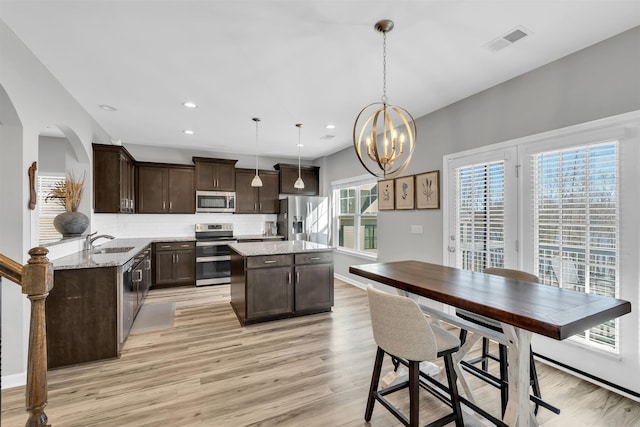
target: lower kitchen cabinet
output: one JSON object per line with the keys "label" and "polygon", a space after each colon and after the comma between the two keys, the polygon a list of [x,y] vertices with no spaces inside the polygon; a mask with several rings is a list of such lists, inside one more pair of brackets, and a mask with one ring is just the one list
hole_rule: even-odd
{"label": "lower kitchen cabinet", "polygon": [[195,242],[167,242],[163,243],[154,243],[154,253],[155,275],[153,283],[155,287],[173,286],[182,285],[195,285],[196,274],[195,257]]}
{"label": "lower kitchen cabinet", "polygon": [[241,324],[246,324],[321,312],[330,311],[334,301],[333,293],[333,264],[332,251],[295,254],[285,254],[250,256],[243,256],[232,249],[231,260],[231,304]]}
{"label": "lower kitchen cabinet", "polygon": [[103,267],[99,268],[71,269],[54,271],[54,287],[46,298],[47,349],[48,368],[53,368],[118,357],[119,353],[118,284],[122,282],[118,279],[119,267]]}

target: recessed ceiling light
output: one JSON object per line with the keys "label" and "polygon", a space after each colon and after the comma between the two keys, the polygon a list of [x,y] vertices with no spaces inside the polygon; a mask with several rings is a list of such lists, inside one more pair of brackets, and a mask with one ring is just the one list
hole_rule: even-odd
{"label": "recessed ceiling light", "polygon": [[194,133],[194,131],[189,129],[185,129],[187,130],[183,130],[183,133],[189,135],[193,135]]}
{"label": "recessed ceiling light", "polygon": [[197,104],[193,103],[195,102],[188,101],[186,101],[182,103],[183,106],[187,108],[197,108]]}
{"label": "recessed ceiling light", "polygon": [[112,112],[117,111],[117,108],[114,107],[109,105],[101,104],[103,105],[99,105],[99,109],[100,108],[106,111],[110,111]]}
{"label": "recessed ceiling light", "polygon": [[334,129],[335,127],[335,125],[331,124],[326,124],[324,127],[327,129]]}
{"label": "recessed ceiling light", "polygon": [[304,147],[304,144],[299,143],[298,142],[297,147]]}

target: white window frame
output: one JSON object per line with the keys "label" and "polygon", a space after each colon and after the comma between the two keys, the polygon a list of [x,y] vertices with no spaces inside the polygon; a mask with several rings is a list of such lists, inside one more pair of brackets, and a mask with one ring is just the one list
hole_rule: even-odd
{"label": "white window frame", "polygon": [[[520,246],[517,268],[527,271],[534,271],[533,212],[528,207],[533,196],[529,178],[531,174],[530,155],[534,152],[541,152],[614,140],[619,141],[619,237],[618,249],[620,286],[618,298],[630,301],[633,307],[640,306],[640,246],[638,242],[640,235],[640,193],[637,188],[640,178],[640,110],[616,116],[529,136],[446,156],[443,160],[444,179],[443,184],[444,195],[443,214],[445,225],[449,222],[454,207],[449,201],[450,182],[446,182],[449,174],[450,159],[474,154],[481,155],[487,151],[514,145],[518,151],[519,178],[517,182],[519,206],[518,227],[518,239]],[[636,383],[630,379],[640,376],[640,317],[637,309],[619,319],[618,333],[621,339],[617,351],[604,350],[598,346],[576,339],[559,341],[536,335],[532,336],[535,351],[545,357],[587,374],[587,378],[601,378],[609,382],[630,390],[638,391]],[[443,257],[446,261],[450,256],[447,245],[450,230],[446,226],[443,231]],[[612,388],[605,383],[598,383],[605,387]]]}
{"label": "white window frame", "polygon": [[[333,181],[331,183],[331,195],[333,202],[332,222],[333,234],[335,239],[334,243],[336,251],[359,256],[368,259],[377,260],[377,248],[375,253],[369,251],[365,251],[359,248],[360,242],[360,217],[363,215],[358,212],[354,213],[354,224],[356,248],[353,249],[339,246],[339,213],[340,205],[339,190],[347,188],[357,187],[368,184],[378,184],[378,179],[369,174]],[[360,195],[358,190],[356,193],[356,206],[359,206]],[[378,215],[375,215],[377,223]]]}

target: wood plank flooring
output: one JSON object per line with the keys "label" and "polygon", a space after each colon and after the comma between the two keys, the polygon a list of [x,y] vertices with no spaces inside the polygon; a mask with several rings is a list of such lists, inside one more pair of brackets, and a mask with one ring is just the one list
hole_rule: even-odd
{"label": "wood plank flooring", "polygon": [[[135,334],[129,337],[119,359],[49,371],[49,405],[46,411],[53,427],[96,426],[253,426],[392,426],[401,425],[381,405],[376,404],[370,425],[364,422],[363,415],[376,348],[372,337],[366,293],[360,289],[336,280],[334,312],[241,327],[229,304],[229,286],[152,290],[145,303],[177,302],[174,328]],[[539,363],[539,374],[544,398],[562,409],[560,416],[541,409],[537,419],[545,426],[640,426],[640,404]],[[24,411],[24,387],[2,391],[1,423],[3,427],[24,425],[27,417]],[[471,378],[480,405],[497,415],[499,402],[498,390]],[[423,391],[421,395],[421,420],[423,424],[447,412],[447,408]],[[406,395],[396,395],[393,402],[407,401]],[[383,373],[391,369],[387,360]]]}

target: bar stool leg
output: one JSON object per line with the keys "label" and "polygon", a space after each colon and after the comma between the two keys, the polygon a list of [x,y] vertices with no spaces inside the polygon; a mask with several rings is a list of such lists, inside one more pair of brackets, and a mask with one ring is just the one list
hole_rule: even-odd
{"label": "bar stool leg", "polygon": [[[532,387],[533,395],[541,399],[542,398],[537,373],[532,350],[530,350],[530,380]],[[536,403],[535,405],[534,414],[537,415],[540,406]]]}
{"label": "bar stool leg", "polygon": [[419,362],[413,361],[409,361],[409,389],[410,411],[410,418],[409,427],[419,427]]}
{"label": "bar stool leg", "polygon": [[453,363],[452,352],[444,355],[443,360],[444,358],[445,369],[447,376],[452,408],[456,416],[455,423],[456,427],[464,427],[464,423],[463,418],[457,386],[457,376],[454,367]]}
{"label": "bar stool leg", "polygon": [[378,347],[374,366],[367,404],[365,414],[365,421],[370,421],[371,419],[375,401],[376,401],[375,397],[380,377],[383,359],[385,352],[379,347]]}
{"label": "bar stool leg", "polygon": [[488,371],[489,347],[489,342],[488,338],[483,338],[482,345],[482,370],[487,371]]}
{"label": "bar stool leg", "polygon": [[508,363],[507,348],[504,344],[499,344],[499,356],[500,378],[501,384],[500,382],[501,405],[502,416],[504,417],[508,401]]}

